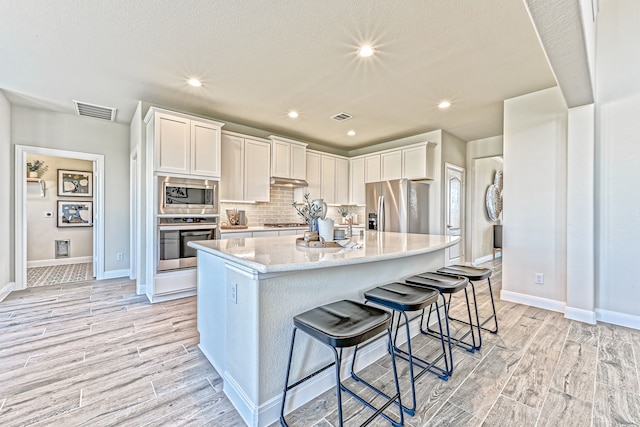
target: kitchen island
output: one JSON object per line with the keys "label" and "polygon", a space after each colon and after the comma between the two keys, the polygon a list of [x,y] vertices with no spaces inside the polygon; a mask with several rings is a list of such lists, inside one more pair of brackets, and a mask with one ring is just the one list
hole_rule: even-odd
{"label": "kitchen island", "polygon": [[[363,244],[360,249],[325,248],[307,248],[296,245],[296,236],[201,241],[188,243],[198,250],[197,293],[198,326],[201,350],[224,379],[224,391],[247,423],[252,426],[266,426],[277,420],[292,329],[292,317],[316,306],[340,299],[363,300],[363,292],[378,285],[424,271],[436,269],[444,265],[444,249],[458,243],[459,237],[366,231],[364,237],[354,237],[352,241]],[[300,333],[293,359],[292,378],[299,378],[332,360],[331,351]],[[334,385],[333,371],[328,369],[288,395],[287,411],[297,407]],[[381,341],[376,345],[369,346],[358,354],[358,369],[373,362],[385,353],[386,344]]]}

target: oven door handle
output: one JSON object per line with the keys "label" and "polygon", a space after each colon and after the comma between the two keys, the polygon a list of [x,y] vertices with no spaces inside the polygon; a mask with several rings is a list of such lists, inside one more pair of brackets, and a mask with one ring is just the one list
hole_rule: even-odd
{"label": "oven door handle", "polygon": [[180,232],[180,235],[183,236],[208,236],[212,234],[211,230],[206,230],[208,231],[188,231]]}

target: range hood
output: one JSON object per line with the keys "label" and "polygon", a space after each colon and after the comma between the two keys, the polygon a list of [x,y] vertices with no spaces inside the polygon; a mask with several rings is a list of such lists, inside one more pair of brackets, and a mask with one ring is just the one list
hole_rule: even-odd
{"label": "range hood", "polygon": [[295,188],[302,187],[307,187],[308,183],[304,180],[299,179],[295,179],[276,177],[272,177],[270,182],[271,186],[275,186]]}

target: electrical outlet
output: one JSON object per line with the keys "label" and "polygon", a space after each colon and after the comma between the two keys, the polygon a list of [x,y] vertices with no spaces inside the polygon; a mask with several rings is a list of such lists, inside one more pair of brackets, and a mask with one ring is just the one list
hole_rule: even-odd
{"label": "electrical outlet", "polygon": [[116,255],[116,261],[122,261],[124,258],[124,254],[122,252],[118,252]]}
{"label": "electrical outlet", "polygon": [[51,211],[44,211],[43,214],[44,217],[47,218],[53,218],[53,212]]}
{"label": "electrical outlet", "polygon": [[231,287],[231,297],[230,295],[231,301],[235,304],[237,304],[237,283],[232,282]]}
{"label": "electrical outlet", "polygon": [[535,273],[535,283],[538,284],[543,284],[544,282],[544,274],[542,273]]}

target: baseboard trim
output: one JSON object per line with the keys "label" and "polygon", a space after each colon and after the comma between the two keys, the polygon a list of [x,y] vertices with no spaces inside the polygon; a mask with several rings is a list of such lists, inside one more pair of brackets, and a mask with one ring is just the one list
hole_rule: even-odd
{"label": "baseboard trim", "polygon": [[600,309],[595,310],[596,319],[603,322],[631,328],[640,330],[640,316],[632,315],[608,310]]}
{"label": "baseboard trim", "polygon": [[93,256],[85,256],[81,257],[65,258],[55,259],[35,260],[27,262],[27,268],[42,267],[73,264],[86,263],[93,262]]}
{"label": "baseboard trim", "polygon": [[7,284],[0,289],[0,302],[1,302],[13,291],[17,289],[16,284],[15,282],[8,282]]}
{"label": "baseboard trim", "polygon": [[117,270],[105,271],[103,275],[103,279],[113,279],[118,278],[129,277],[130,271],[129,269],[124,269],[120,270]]}
{"label": "baseboard trim", "polygon": [[150,302],[153,303],[163,302],[177,299],[189,297],[198,295],[196,290],[185,291],[172,293],[162,294],[157,294],[153,295],[146,291],[146,295]]}
{"label": "baseboard trim", "polygon": [[503,290],[500,291],[501,299],[512,302],[558,312],[565,313],[566,302],[555,300],[519,293]]}
{"label": "baseboard trim", "polygon": [[[494,260],[494,255],[490,254],[476,259],[472,262],[473,265],[477,265]],[[501,258],[501,252],[495,255],[495,259],[500,258]]]}
{"label": "baseboard trim", "polygon": [[596,324],[596,312],[587,310],[570,307],[565,307],[565,318],[591,324]]}

